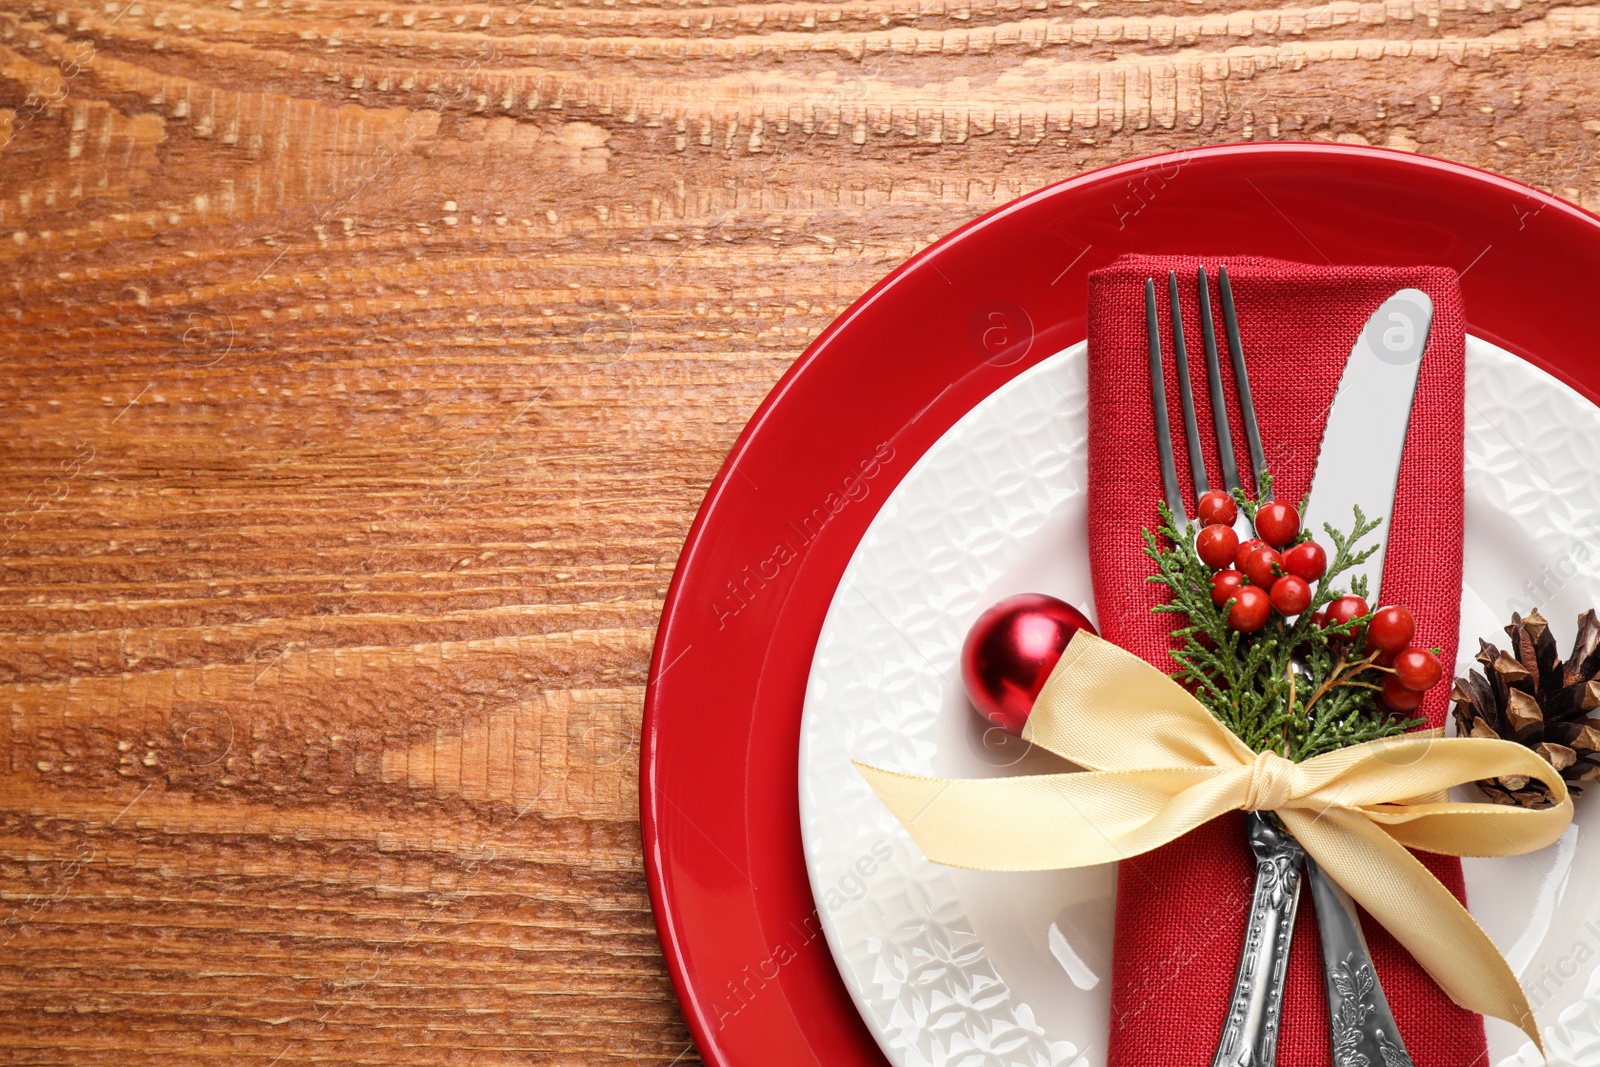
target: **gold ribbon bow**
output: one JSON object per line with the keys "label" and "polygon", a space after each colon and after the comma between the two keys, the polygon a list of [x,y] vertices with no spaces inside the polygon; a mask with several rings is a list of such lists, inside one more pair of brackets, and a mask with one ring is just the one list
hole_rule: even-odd
{"label": "gold ribbon bow", "polygon": [[[1459,856],[1509,856],[1535,851],[1557,840],[1572,819],[1572,805],[1563,779],[1545,759],[1509,741],[1414,734],[1352,746],[1295,764],[1273,753],[1254,753],[1180,685],[1134,655],[1082,630],[1072,640],[1036,702],[1022,737],[1088,769],[1084,772],[966,780],[916,777],[858,764],[860,771],[931,861],[993,872],[1074,868],[1122,860],[1152,850],[1231,810],[1273,810],[1312,858],[1403,945],[1458,1006],[1511,1021],[1543,1049],[1530,1005],[1505,960],[1468,911],[1406,848]],[[1542,811],[1485,803],[1452,803],[1443,799],[1451,786],[1514,774],[1547,784],[1558,803]]]}

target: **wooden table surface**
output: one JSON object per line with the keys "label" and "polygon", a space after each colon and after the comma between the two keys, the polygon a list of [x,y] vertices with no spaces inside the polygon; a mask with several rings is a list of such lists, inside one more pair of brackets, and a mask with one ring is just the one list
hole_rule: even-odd
{"label": "wooden table surface", "polygon": [[697,1063],[660,956],[642,873],[636,785],[640,715],[653,631],[682,537],[736,432],[792,360],[855,296],[926,242],[994,206],[1083,169],[1167,148],[1233,140],[1314,139],[1397,146],[1494,169],[1595,207],[1600,8],[1524,0],[1396,0],[1248,8],[1210,0],[770,0],[521,0],[508,4],[390,0],[5,0],[0,5],[0,416],[3,420],[0,676],[5,704],[0,806],[0,1048],[13,1064]]}

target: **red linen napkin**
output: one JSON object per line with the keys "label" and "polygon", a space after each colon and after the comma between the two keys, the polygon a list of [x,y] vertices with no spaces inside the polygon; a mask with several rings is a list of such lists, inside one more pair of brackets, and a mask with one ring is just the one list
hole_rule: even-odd
{"label": "red linen napkin", "polygon": [[[1455,659],[1462,558],[1464,323],[1456,274],[1443,268],[1329,267],[1259,259],[1222,260],[1229,270],[1264,449],[1279,498],[1298,502],[1310,486],[1328,410],[1350,350],[1370,314],[1396,290],[1411,286],[1429,293],[1435,306],[1402,464],[1378,603],[1404,603],[1417,616],[1416,646],[1440,648],[1447,668]],[[1170,673],[1170,618],[1149,612],[1162,591],[1145,580],[1154,566],[1141,552],[1141,528],[1154,527],[1163,493],[1155,446],[1143,297],[1146,278],[1156,278],[1167,363],[1168,404],[1181,483],[1189,479],[1166,307],[1168,269],[1177,270],[1203,444],[1211,457],[1211,484],[1220,485],[1200,338],[1196,268],[1209,268],[1218,334],[1223,326],[1216,294],[1216,260],[1129,256],[1089,276],[1089,542],[1102,635]],[[1243,941],[1254,876],[1241,813],[1233,813],[1153,852],[1122,862],[1118,878],[1108,1067],[1208,1067],[1215,1051]],[[1467,1067],[1486,1058],[1482,1018],[1455,1006],[1381,926],[1367,918],[1364,924],[1378,973],[1416,1067]],[[1329,1067],[1329,1026],[1314,913],[1309,893],[1303,893],[1292,951],[1278,1053],[1281,1067]],[[1461,866],[1454,858],[1419,854],[1419,858],[1463,901]],[[1449,686],[1440,684],[1420,710],[1434,727],[1443,723]],[[1250,470],[1242,428],[1235,418],[1233,430],[1241,473]],[[1232,405],[1233,382],[1223,338],[1224,385]]]}

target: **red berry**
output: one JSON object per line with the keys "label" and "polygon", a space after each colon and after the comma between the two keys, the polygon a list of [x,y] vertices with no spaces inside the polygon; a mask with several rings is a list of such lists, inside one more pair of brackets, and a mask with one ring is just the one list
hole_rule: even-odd
{"label": "red berry", "polygon": [[1261,547],[1266,547],[1265,542],[1258,538],[1250,538],[1241,542],[1235,556],[1235,567],[1242,569],[1244,559],[1255,549]]}
{"label": "red berry", "polygon": [[1237,520],[1238,506],[1228,493],[1221,490],[1210,490],[1201,496],[1197,503],[1197,515],[1203,525],[1219,524],[1230,526]]}
{"label": "red berry", "polygon": [[1279,547],[1289,544],[1300,532],[1300,518],[1295,508],[1286,502],[1274,500],[1261,505],[1256,514],[1254,525],[1259,536],[1272,546]]}
{"label": "red berry", "polygon": [[1367,603],[1360,596],[1346,595],[1338,598],[1326,607],[1326,626],[1343,625],[1368,614],[1369,610]]}
{"label": "red berry", "polygon": [[1220,608],[1236,595],[1237,591],[1245,585],[1245,577],[1240,571],[1229,569],[1223,569],[1213,575],[1211,582],[1211,598],[1214,605]]}
{"label": "red berry", "polygon": [[1277,568],[1281,566],[1281,556],[1273,548],[1263,545],[1253,550],[1243,561],[1241,568],[1252,584],[1266,590],[1270,589],[1278,576]]}
{"label": "red berry", "polygon": [[1213,524],[1204,527],[1197,536],[1196,549],[1201,560],[1214,570],[1226,567],[1233,561],[1238,545],[1238,537],[1230,525]]}
{"label": "red berry", "polygon": [[1326,616],[1324,611],[1318,611],[1313,614],[1311,621],[1312,625],[1319,629],[1325,627],[1326,623]]}
{"label": "red berry", "polygon": [[1311,541],[1306,541],[1288,548],[1283,554],[1285,570],[1310,582],[1321,578],[1325,572],[1327,563],[1326,553],[1321,546]]}
{"label": "red berry", "polygon": [[1304,579],[1294,575],[1287,575],[1276,580],[1270,590],[1270,600],[1274,608],[1286,616],[1300,615],[1311,603],[1311,589]]}
{"label": "red berry", "polygon": [[1437,658],[1430,651],[1410,647],[1395,657],[1393,677],[1408,689],[1421,693],[1426,691],[1438,683],[1442,676],[1442,668]]}
{"label": "red berry", "polygon": [[1400,604],[1380,607],[1375,613],[1368,629],[1368,642],[1376,648],[1387,653],[1399,653],[1407,648],[1415,631],[1415,621],[1411,612]]}
{"label": "red berry", "polygon": [[1393,668],[1398,653],[1390,652],[1381,652],[1375,657],[1374,662],[1378,667]]}
{"label": "red berry", "polygon": [[1229,626],[1238,631],[1249,633],[1260,630],[1270,618],[1271,605],[1267,593],[1257,586],[1248,585],[1239,587],[1235,594],[1235,604],[1229,612],[1227,621]]}
{"label": "red berry", "polygon": [[1392,676],[1384,682],[1381,694],[1383,702],[1390,708],[1397,711],[1408,712],[1416,709],[1421,703],[1423,693],[1404,687],[1396,677]]}

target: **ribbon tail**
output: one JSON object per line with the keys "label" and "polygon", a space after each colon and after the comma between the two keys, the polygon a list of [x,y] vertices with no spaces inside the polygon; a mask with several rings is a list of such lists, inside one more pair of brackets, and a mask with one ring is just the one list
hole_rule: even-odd
{"label": "ribbon tail", "polygon": [[1519,1027],[1544,1054],[1534,1015],[1523,989],[1496,946],[1454,895],[1432,876],[1406,849],[1360,812],[1331,807],[1319,813],[1295,808],[1280,809],[1277,814],[1319,865],[1401,943],[1448,996],[1461,1008],[1506,1020]]}
{"label": "ribbon tail", "polygon": [[1050,870],[1090,866],[1122,860],[1156,848],[1239,806],[1247,775],[1214,767],[1070,773],[981,779],[953,779],[912,776],[857,763],[857,768],[931,861],[950,866],[992,871]]}

